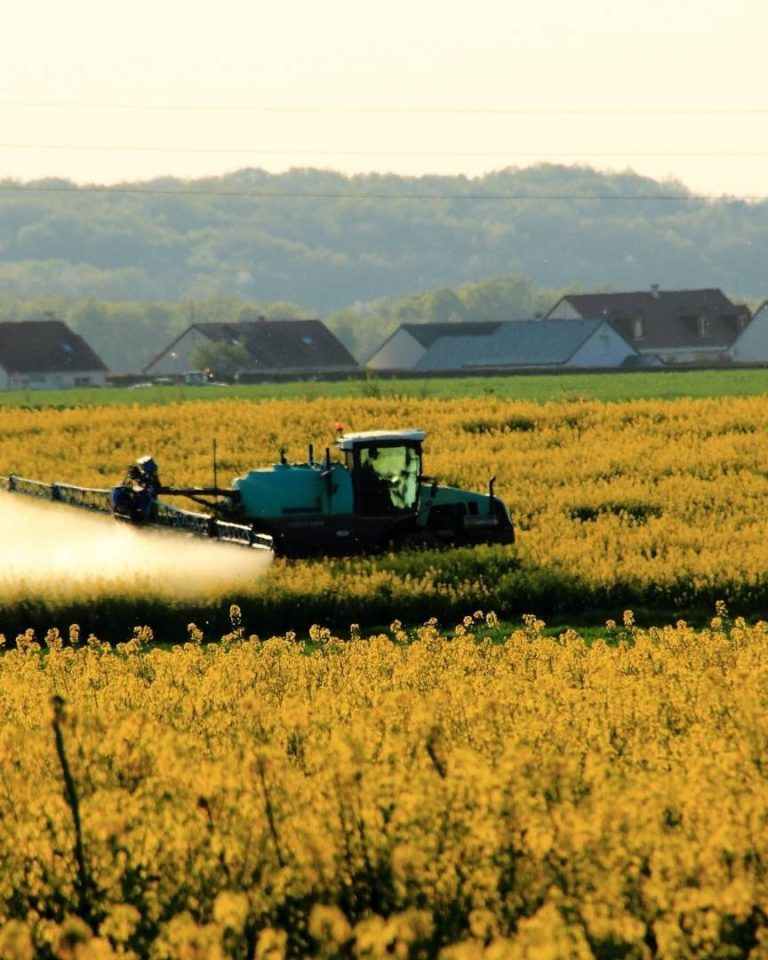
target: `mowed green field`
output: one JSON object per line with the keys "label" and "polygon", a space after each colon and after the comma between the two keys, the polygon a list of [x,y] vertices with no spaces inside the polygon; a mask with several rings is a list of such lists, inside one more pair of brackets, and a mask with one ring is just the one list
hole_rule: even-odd
{"label": "mowed green field", "polygon": [[388,378],[373,376],[330,382],[309,380],[251,385],[203,386],[172,385],[73,389],[50,391],[25,390],[0,393],[0,405],[30,407],[61,407],[122,404],[145,406],[202,399],[209,401],[219,398],[273,399],[299,399],[373,397],[447,398],[492,396],[501,399],[537,402],[584,399],[612,402],[636,399],[671,399],[689,397],[757,396],[768,392],[768,369],[676,370],[597,373],[529,374],[443,378]]}

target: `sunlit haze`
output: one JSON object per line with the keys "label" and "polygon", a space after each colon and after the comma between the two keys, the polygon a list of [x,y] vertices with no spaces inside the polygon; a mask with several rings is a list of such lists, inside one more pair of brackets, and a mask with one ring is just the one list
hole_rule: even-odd
{"label": "sunlit haze", "polygon": [[518,5],[499,0],[450,5],[430,0],[394,0],[374,7],[356,2],[253,4],[244,0],[138,1],[119,7],[91,0],[33,0],[15,7],[0,36],[0,176],[26,181],[59,175],[81,183],[113,183],[169,175],[192,178],[256,166],[275,173],[294,167],[328,168],[346,173],[463,174],[472,177],[510,166],[523,167],[539,162],[592,165],[602,170],[631,170],[660,179],[673,178],[700,193],[768,197],[768,100],[765,95],[763,41],[768,25],[768,6],[755,0],[624,3],[607,0],[549,0]]}

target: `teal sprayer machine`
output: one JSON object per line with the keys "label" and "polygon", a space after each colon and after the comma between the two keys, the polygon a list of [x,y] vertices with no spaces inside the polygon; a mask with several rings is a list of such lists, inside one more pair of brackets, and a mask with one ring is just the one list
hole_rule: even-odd
{"label": "teal sprayer machine", "polygon": [[[441,484],[422,473],[423,429],[401,430],[340,433],[336,440],[337,455],[333,458],[329,447],[318,460],[310,444],[306,462],[290,463],[282,452],[279,462],[237,477],[229,488],[219,487],[214,447],[214,486],[182,488],[162,485],[155,460],[145,456],[130,467],[123,481],[110,490],[80,487],[59,483],[48,484],[15,476],[0,477],[0,488],[111,514],[117,519],[141,526],[171,529],[289,557],[350,555],[408,548],[514,542],[514,529],[507,506],[494,493],[495,478],[490,479],[487,493],[476,493]],[[186,497],[205,509],[204,513],[170,505],[164,497]]]}

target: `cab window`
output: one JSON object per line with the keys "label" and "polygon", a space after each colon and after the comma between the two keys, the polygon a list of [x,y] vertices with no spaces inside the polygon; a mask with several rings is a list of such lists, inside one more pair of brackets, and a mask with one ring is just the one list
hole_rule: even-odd
{"label": "cab window", "polygon": [[359,449],[355,472],[357,476],[358,508],[361,512],[370,514],[385,513],[415,509],[419,488],[420,458],[418,450],[411,446],[379,447],[373,446]]}

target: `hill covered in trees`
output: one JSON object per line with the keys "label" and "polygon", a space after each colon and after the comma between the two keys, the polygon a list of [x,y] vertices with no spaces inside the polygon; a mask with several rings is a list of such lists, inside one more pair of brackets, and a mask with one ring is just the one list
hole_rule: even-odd
{"label": "hill covered in trees", "polygon": [[[544,165],[523,170],[510,169],[478,178],[448,177],[349,176],[316,170],[296,170],[277,176],[252,168],[228,176],[190,181],[167,179],[108,187],[81,187],[63,180],[0,184],[0,316],[12,319],[45,302],[89,338],[113,368],[137,367],[134,355],[145,361],[191,320],[231,319],[246,314],[321,316],[362,360],[398,322],[411,319],[487,319],[499,310],[499,293],[513,294],[503,307],[505,320],[544,309],[562,289],[641,289],[654,282],[666,287],[720,286],[734,298],[761,299],[765,292],[764,251],[768,246],[768,203],[699,200],[678,183],[661,183],[629,173],[604,175],[587,168]],[[135,341],[117,366],[112,353],[130,328]]]}

